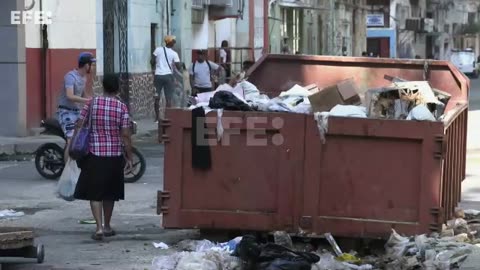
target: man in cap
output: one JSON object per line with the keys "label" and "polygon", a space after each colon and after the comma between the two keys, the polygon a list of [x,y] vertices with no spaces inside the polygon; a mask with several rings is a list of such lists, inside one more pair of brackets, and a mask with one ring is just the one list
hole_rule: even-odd
{"label": "man in cap", "polygon": [[[91,89],[86,90],[87,79],[87,75],[92,73],[92,70],[96,62],[96,60],[92,53],[88,52],[82,52],[78,58],[78,66],[74,70],[70,71],[64,76],[64,80],[58,101],[57,118],[67,139],[67,150],[72,136],[73,136],[76,123],[78,119],[80,111],[84,104],[92,98],[93,94],[93,90]],[[68,157],[68,151],[65,152],[65,161]]]}
{"label": "man in cap", "polygon": [[[166,107],[171,107],[175,89],[175,85],[174,68],[181,72],[182,66],[180,62],[179,55],[172,49],[176,42],[176,37],[169,35],[164,38],[165,46],[156,48],[154,52],[151,61],[152,66],[155,66],[154,86],[155,86],[158,96],[160,96],[163,90],[165,95],[166,103]],[[156,107],[157,113],[157,122],[158,120],[158,110]]]}

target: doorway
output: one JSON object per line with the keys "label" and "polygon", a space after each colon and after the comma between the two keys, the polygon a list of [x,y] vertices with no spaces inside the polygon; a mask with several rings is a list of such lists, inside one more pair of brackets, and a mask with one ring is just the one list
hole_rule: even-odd
{"label": "doorway", "polygon": [[390,38],[388,37],[383,37],[379,38],[367,38],[367,50],[368,54],[372,53],[376,57],[378,56],[384,58],[389,58],[390,56]]}

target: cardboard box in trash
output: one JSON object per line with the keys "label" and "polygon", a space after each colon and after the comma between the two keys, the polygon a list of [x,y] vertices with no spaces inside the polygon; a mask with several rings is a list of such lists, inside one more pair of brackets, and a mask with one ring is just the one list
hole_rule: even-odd
{"label": "cardboard box in trash", "polygon": [[358,96],[359,91],[357,87],[352,79],[346,79],[334,85],[326,87],[317,92],[315,92],[308,97],[312,107],[312,112],[327,112],[337,105],[361,105],[361,100],[359,94]]}

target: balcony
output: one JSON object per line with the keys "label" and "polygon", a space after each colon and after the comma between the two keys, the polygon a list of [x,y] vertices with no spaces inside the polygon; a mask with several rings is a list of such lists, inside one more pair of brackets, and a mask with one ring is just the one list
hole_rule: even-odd
{"label": "balcony", "polygon": [[207,0],[192,0],[192,8],[195,9],[203,9],[205,4],[206,4],[205,2],[209,1]]}
{"label": "balcony", "polygon": [[278,4],[279,5],[283,7],[300,8],[313,8],[314,6],[314,4],[312,0],[281,0],[277,2]]}
{"label": "balcony", "polygon": [[204,0],[206,5],[212,6],[225,7],[229,7],[233,6],[233,0]]}
{"label": "balcony", "polygon": [[209,14],[209,20],[215,20],[227,18],[242,18],[244,10],[244,2],[248,0],[204,0],[208,6]]}

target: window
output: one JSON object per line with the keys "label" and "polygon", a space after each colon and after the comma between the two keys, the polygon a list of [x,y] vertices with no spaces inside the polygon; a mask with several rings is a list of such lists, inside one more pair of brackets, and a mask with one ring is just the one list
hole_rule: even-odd
{"label": "window", "polygon": [[474,24],[476,20],[476,13],[472,12],[469,12],[468,15],[468,24]]}

